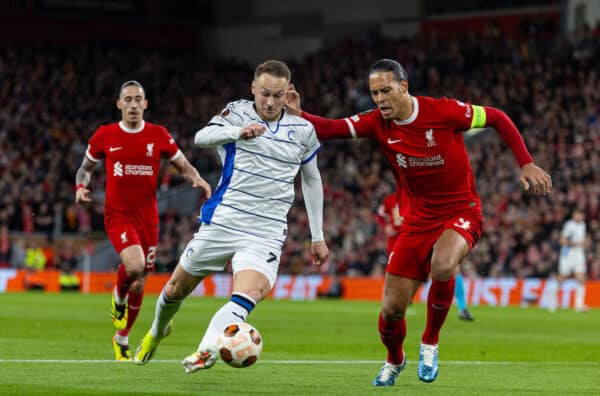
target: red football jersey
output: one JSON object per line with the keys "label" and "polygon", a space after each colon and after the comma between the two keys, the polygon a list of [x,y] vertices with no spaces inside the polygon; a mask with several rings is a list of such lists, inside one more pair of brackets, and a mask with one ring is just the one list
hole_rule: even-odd
{"label": "red football jersey", "polygon": [[[476,189],[475,180],[465,145],[462,132],[474,126],[483,126],[480,120],[473,120],[475,113],[473,105],[452,99],[417,96],[413,97],[414,111],[405,121],[384,120],[378,109],[365,112],[344,119],[349,134],[355,137],[367,137],[377,141],[392,168],[398,187],[407,199],[410,209],[406,214],[404,222],[408,224],[420,224],[447,218],[461,212],[481,211],[481,204]],[[319,139],[340,138],[329,134],[327,128],[319,128],[318,122],[314,122]]]}
{"label": "red football jersey", "polygon": [[112,217],[126,217],[140,230],[152,230],[158,228],[158,211],[156,195],[157,183],[161,159],[163,155],[171,161],[176,159],[181,153],[173,138],[164,127],[146,122],[137,130],[127,129],[123,123],[119,122],[99,127],[90,139],[86,155],[88,159],[94,162],[105,160],[106,182],[105,211],[105,224],[109,223]]}
{"label": "red football jersey", "polygon": [[381,227],[388,224],[392,225],[395,230],[398,231],[403,219],[403,215],[401,213],[400,205],[399,205],[397,193],[393,192],[385,197],[378,209],[377,213],[379,217]]}

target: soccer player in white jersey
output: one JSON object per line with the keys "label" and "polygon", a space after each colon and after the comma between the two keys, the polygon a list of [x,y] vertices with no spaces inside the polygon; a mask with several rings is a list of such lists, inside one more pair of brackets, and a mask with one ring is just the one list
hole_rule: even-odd
{"label": "soccer player in white jersey", "polygon": [[556,310],[558,303],[558,291],[562,283],[567,277],[574,276],[578,283],[575,292],[575,310],[579,312],[583,312],[587,311],[585,299],[586,266],[584,249],[586,242],[586,231],[585,214],[581,209],[575,208],[570,219],[565,222],[562,229],[560,237],[560,242],[561,246],[557,281],[555,287],[551,288],[548,309],[552,311]]}
{"label": "soccer player in white jersey", "polygon": [[287,233],[287,214],[294,199],[294,180],[299,170],[302,177],[302,189],[312,237],[311,252],[317,264],[322,264],[328,258],[328,249],[324,240],[322,226],[323,191],[321,178],[317,165],[316,153],[320,147],[313,125],[300,117],[284,112],[285,99],[292,73],[284,62],[269,60],[256,67],[252,87],[254,101],[241,100],[229,103],[222,112],[211,119],[208,125],[195,134],[195,144],[200,147],[216,147],[223,163],[223,174],[213,196],[203,205],[199,220],[202,225],[182,253],[178,265],[158,298],[154,322],[136,350],[134,361],[138,364],[145,364],[152,358],[160,341],[171,332],[171,320],[184,300],[209,273],[223,270],[227,262],[231,259],[233,272],[233,290],[231,299],[214,314],[196,352],[185,358],[182,363],[187,373],[212,367],[217,359],[216,339],[229,323],[245,321],[248,315],[260,301],[267,297],[275,282],[282,249]]}

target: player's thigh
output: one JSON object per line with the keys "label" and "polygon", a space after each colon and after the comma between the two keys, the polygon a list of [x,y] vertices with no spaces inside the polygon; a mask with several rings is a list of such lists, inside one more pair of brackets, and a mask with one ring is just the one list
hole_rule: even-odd
{"label": "player's thigh", "polygon": [[409,232],[401,229],[393,249],[389,256],[386,272],[397,277],[401,277],[416,280],[423,282],[427,280],[429,276],[430,266],[430,257],[432,248],[435,241],[435,235],[424,232]]}
{"label": "player's thigh", "polygon": [[232,268],[234,275],[234,286],[240,293],[242,288],[247,291],[251,289],[262,294],[262,298],[266,297],[276,281],[281,255],[282,244],[279,242],[251,237],[246,237],[239,240],[236,252],[232,259]]}
{"label": "player's thigh", "polygon": [[229,233],[216,227],[207,225],[202,225],[199,230],[187,244],[182,253],[179,260],[179,266],[188,274],[192,276],[204,278],[209,274],[215,272],[223,271],[227,263],[234,255],[236,248],[235,238]]}
{"label": "player's thigh", "polygon": [[449,279],[455,275],[459,263],[468,253],[469,249],[468,244],[462,235],[451,229],[445,229],[433,246],[431,261],[431,275],[433,279],[437,279],[442,278]]}
{"label": "player's thigh", "polygon": [[146,235],[138,230],[135,226],[125,219],[114,219],[106,225],[106,231],[111,243],[119,255],[121,261],[125,267],[128,273],[145,271],[146,263],[146,255],[144,251],[144,239]]}
{"label": "player's thigh", "polygon": [[477,214],[467,214],[458,215],[444,222],[437,231],[438,235],[433,246],[431,261],[431,274],[433,278],[441,278],[448,279],[455,275],[458,265],[480,239],[482,231],[482,218]]}

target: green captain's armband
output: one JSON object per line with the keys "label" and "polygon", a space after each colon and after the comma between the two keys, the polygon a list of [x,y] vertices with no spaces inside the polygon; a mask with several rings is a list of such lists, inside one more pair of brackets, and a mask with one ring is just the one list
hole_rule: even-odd
{"label": "green captain's armband", "polygon": [[482,106],[472,105],[473,115],[473,116],[470,128],[481,128],[485,126],[486,122],[486,114],[485,110]]}

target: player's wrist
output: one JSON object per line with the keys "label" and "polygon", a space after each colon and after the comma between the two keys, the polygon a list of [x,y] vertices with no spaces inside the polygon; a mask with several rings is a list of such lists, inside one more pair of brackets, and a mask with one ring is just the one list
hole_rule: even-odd
{"label": "player's wrist", "polygon": [[82,188],[86,188],[86,186],[84,184],[80,183],[76,185],[74,189],[76,191],[77,191]]}

